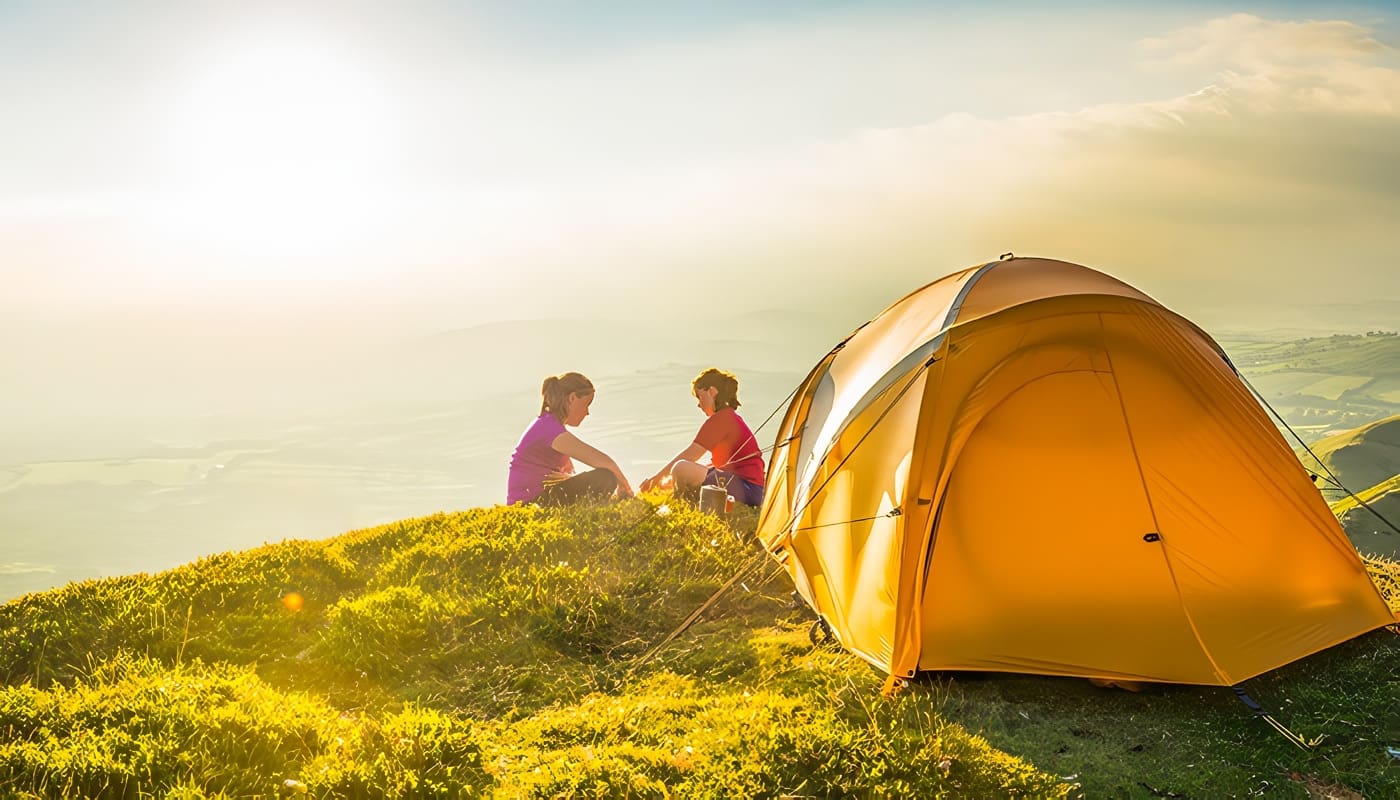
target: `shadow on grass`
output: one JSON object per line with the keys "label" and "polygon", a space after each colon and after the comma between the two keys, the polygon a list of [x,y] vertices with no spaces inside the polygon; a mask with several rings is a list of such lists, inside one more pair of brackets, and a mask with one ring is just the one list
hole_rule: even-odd
{"label": "shadow on grass", "polygon": [[1229,688],[1147,684],[1138,692],[1099,688],[1082,679],[991,673],[944,672],[921,675],[910,687],[915,695],[928,698],[939,713],[986,737],[996,748],[1023,756],[1043,770],[1081,783],[1085,797],[1138,798],[1313,797],[1321,786],[1331,786],[1334,796],[1344,797],[1343,788],[1371,797],[1400,797],[1400,763],[1385,750],[1400,741],[1400,681],[1395,665],[1400,653],[1400,637],[1379,630],[1246,682],[1243,687],[1283,724],[1306,738],[1325,737],[1308,751],[1295,746],[1236,699]]}

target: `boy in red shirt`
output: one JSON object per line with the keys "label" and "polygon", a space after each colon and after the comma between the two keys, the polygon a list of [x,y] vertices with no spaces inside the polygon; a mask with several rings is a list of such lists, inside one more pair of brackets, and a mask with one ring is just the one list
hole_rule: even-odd
{"label": "boy in red shirt", "polygon": [[[682,493],[704,485],[720,485],[739,502],[753,506],[762,504],[765,479],[765,466],[753,433],[735,410],[741,405],[737,397],[738,381],[733,374],[711,367],[701,373],[691,384],[698,406],[707,417],[690,445],[674,457],[653,476],[643,481],[639,487],[643,491],[666,485],[671,479]],[[707,451],[711,457],[710,467],[697,462]]]}

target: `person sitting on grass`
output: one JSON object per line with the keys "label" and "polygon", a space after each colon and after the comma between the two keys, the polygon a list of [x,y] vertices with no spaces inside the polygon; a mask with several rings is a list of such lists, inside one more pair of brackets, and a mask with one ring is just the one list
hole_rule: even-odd
{"label": "person sitting on grass", "polygon": [[[765,466],[753,433],[736,411],[741,405],[737,396],[738,380],[732,373],[710,367],[692,381],[692,391],[699,407],[706,417],[692,443],[673,458],[654,475],[643,481],[640,488],[644,491],[673,483],[681,495],[688,496],[704,485],[720,485],[740,503],[756,507],[762,503],[765,483]],[[707,451],[711,458],[709,467],[697,462]]]}
{"label": "person sitting on grass", "polygon": [[[542,404],[540,414],[524,432],[511,459],[508,476],[507,505],[533,502],[546,506],[564,505],[588,498],[601,499],[617,494],[622,499],[633,495],[630,483],[612,458],[581,440],[564,428],[578,426],[589,414],[595,391],[589,379],[576,371],[546,378],[542,386]],[[574,475],[573,458],[593,468],[580,474]]]}

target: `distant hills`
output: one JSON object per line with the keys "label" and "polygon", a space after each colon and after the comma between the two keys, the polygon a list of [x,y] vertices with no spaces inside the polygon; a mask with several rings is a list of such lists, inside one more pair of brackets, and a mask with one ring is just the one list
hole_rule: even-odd
{"label": "distant hills", "polygon": [[1309,441],[1400,413],[1400,334],[1379,331],[1360,335],[1338,335],[1281,341],[1269,341],[1222,337],[1219,341],[1240,371],[1287,422]]}
{"label": "distant hills", "polygon": [[[588,373],[600,391],[591,416],[578,432],[583,439],[614,456],[635,479],[650,473],[687,443],[701,420],[688,386],[700,369],[716,364],[740,375],[743,414],[766,448],[778,424],[763,425],[821,356],[879,308],[770,309],[730,312],[694,297],[656,298],[633,319],[597,318],[584,308],[572,319],[494,322],[410,338],[372,338],[367,331],[312,357],[291,340],[278,357],[234,359],[214,344],[183,340],[106,359],[119,384],[61,378],[67,372],[89,374],[74,362],[43,363],[41,389],[51,409],[34,417],[24,405],[0,416],[0,522],[0,600],[80,579],[170,568],[210,552],[240,550],[291,536],[319,537],[431,513],[493,504],[504,497],[505,468],[520,431],[538,409],[540,381],[548,374],[573,369]],[[1220,343],[1263,396],[1308,443],[1400,413],[1400,336],[1376,333],[1277,340],[1261,335],[1222,337]],[[1386,467],[1377,462],[1378,475],[1345,481],[1358,492],[1383,479]],[[1362,550],[1391,553],[1370,532]]]}
{"label": "distant hills", "polygon": [[211,353],[207,364],[184,352],[178,380],[159,383],[130,380],[119,391],[76,382],[54,395],[101,408],[89,414],[64,413],[45,427],[42,416],[29,419],[35,430],[20,437],[0,432],[0,523],[0,600],[85,578],[169,568],[210,552],[244,549],[291,536],[317,537],[440,511],[488,505],[504,500],[506,464],[522,430],[538,411],[540,383],[547,375],[574,369],[586,373],[599,389],[592,416],[577,433],[618,460],[634,481],[648,475],[687,443],[702,420],[688,384],[703,367],[719,366],[738,373],[744,415],[761,438],[773,437],[777,422],[760,428],[816,361],[854,327],[838,315],[777,308],[732,315],[677,296],[673,315],[663,322],[589,317],[488,323],[424,336],[352,343],[313,358],[292,352],[255,368],[234,369]]}

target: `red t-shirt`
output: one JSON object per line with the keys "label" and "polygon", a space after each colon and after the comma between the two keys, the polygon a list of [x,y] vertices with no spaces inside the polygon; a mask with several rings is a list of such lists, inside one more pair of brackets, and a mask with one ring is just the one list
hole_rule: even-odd
{"label": "red t-shirt", "polygon": [[712,465],[717,469],[736,474],[742,479],[758,486],[763,486],[765,482],[765,468],[760,449],[750,429],[733,409],[727,408],[717,411],[704,422],[693,441],[710,452]]}

